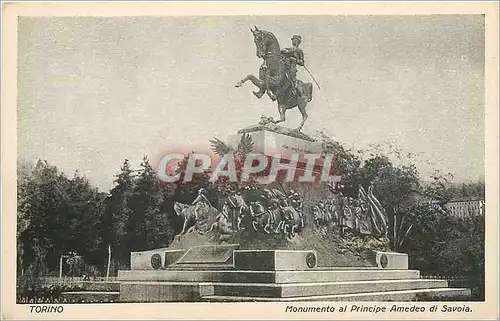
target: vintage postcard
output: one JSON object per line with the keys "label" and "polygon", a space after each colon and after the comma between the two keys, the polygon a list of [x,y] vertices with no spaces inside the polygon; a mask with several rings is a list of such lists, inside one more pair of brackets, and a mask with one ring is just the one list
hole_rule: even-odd
{"label": "vintage postcard", "polygon": [[11,3],[2,6],[2,319],[433,319],[498,319],[498,2],[373,2],[327,3],[323,2],[81,3]]}

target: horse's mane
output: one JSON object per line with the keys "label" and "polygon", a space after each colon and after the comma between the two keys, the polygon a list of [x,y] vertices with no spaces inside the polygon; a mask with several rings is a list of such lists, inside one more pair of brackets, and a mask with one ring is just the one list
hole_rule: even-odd
{"label": "horse's mane", "polygon": [[280,49],[279,41],[278,40],[275,35],[271,32],[266,30],[261,30],[261,31],[266,37],[270,38],[270,40],[274,41],[276,44],[278,49]]}

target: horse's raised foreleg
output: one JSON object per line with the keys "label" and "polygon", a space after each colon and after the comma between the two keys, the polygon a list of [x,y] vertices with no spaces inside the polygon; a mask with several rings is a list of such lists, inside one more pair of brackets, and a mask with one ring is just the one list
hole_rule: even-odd
{"label": "horse's raised foreleg", "polygon": [[250,80],[255,86],[259,88],[259,92],[253,92],[256,97],[261,98],[265,92],[266,88],[266,85],[264,81],[250,74],[235,84],[235,87],[240,88],[246,81]]}

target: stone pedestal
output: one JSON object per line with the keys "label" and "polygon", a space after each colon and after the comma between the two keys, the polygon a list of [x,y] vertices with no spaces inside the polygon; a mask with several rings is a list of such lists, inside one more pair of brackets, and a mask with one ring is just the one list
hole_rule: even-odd
{"label": "stone pedestal", "polygon": [[156,270],[163,269],[174,263],[184,254],[185,250],[173,250],[162,248],[148,251],[134,252],[131,253],[131,270]]}
{"label": "stone pedestal", "polygon": [[277,126],[276,127],[281,128],[281,131],[275,130],[271,130],[266,126],[254,126],[240,130],[238,134],[234,135],[229,138],[229,144],[233,146],[237,146],[242,134],[249,134],[254,142],[254,148],[253,152],[264,154],[268,156],[273,156],[279,153],[288,158],[292,153],[305,154],[321,154],[322,150],[321,144],[308,135],[298,132],[291,131],[285,128]]}
{"label": "stone pedestal", "polygon": [[396,270],[397,269],[404,269],[402,270],[408,269],[408,255],[403,253],[389,252],[385,252],[375,251],[374,254],[375,258],[375,262],[379,268]]}
{"label": "stone pedestal", "polygon": [[267,271],[294,270],[307,270],[316,267],[317,263],[317,255],[316,251],[295,251],[273,250],[262,250],[258,251],[254,250],[238,250],[234,252],[234,265],[235,269],[240,270]]}
{"label": "stone pedestal", "polygon": [[[162,270],[141,270],[119,271],[118,278],[120,282],[120,301],[125,302],[184,302],[206,301],[210,302],[241,301],[379,301],[413,301],[417,300],[466,299],[470,296],[470,290],[463,288],[450,288],[446,280],[420,279],[418,271],[408,269],[406,254],[387,252],[374,252],[373,258],[379,267],[317,267],[317,251],[273,250],[239,250],[237,244],[222,246],[207,246],[192,248],[186,251],[184,258]],[[212,269],[215,263],[225,263],[232,262],[230,268],[223,270]]]}
{"label": "stone pedestal", "polygon": [[[268,125],[259,125],[251,126],[241,130],[235,135],[228,137],[229,145],[235,148],[237,147],[242,135],[249,134],[254,144],[253,153],[259,153],[268,157],[268,170],[273,161],[279,161],[284,169],[296,169],[294,180],[301,176],[306,175],[315,177],[317,182],[321,174],[323,163],[322,153],[323,151],[321,143],[309,135],[276,125],[266,124]],[[307,160],[305,157],[306,154],[318,155],[311,170],[306,167]],[[297,164],[286,164],[296,156]]]}

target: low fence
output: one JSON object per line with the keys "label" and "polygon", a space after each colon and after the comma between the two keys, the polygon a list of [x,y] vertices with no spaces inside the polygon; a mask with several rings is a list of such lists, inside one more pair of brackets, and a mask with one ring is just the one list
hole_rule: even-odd
{"label": "low fence", "polygon": [[113,282],[117,280],[117,277],[108,277],[110,278],[102,277],[92,277],[88,278],[80,277],[68,277],[46,276],[41,276],[36,279],[37,284],[43,287],[49,287],[55,285],[65,285],[67,286],[82,285],[84,281],[101,282]]}
{"label": "low fence", "polygon": [[471,290],[471,301],[484,301],[485,297],[485,282],[483,278],[479,277],[449,276],[422,275],[421,276],[422,279],[437,279],[446,280],[448,283],[448,287],[453,288],[467,288]]}
{"label": "low fence", "polygon": [[[85,291],[86,288],[85,283],[92,282],[112,282],[117,281],[117,277],[89,277],[68,277],[46,276],[42,276],[34,279],[28,283],[18,282],[16,289],[16,303],[21,304],[46,303],[86,303],[83,301],[70,298],[65,298],[61,297],[61,293],[66,292]],[[101,299],[92,303],[99,303],[114,302],[109,300]]]}
{"label": "low fence", "polygon": [[460,277],[440,276],[428,275],[424,275],[420,277],[423,279],[436,279],[445,280],[448,282],[448,286],[451,287],[462,288],[466,288],[471,286],[471,279],[466,277]]}

